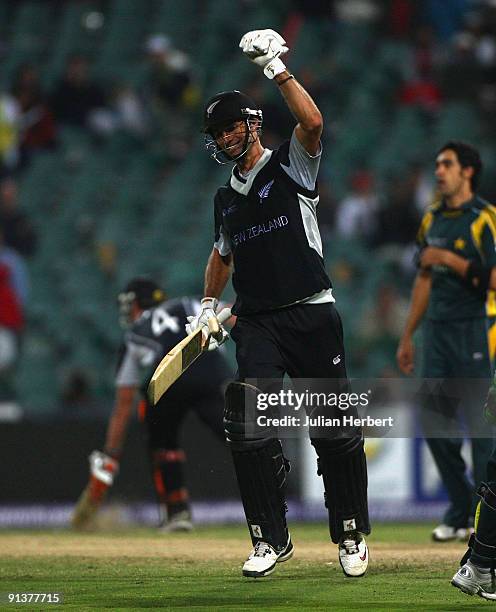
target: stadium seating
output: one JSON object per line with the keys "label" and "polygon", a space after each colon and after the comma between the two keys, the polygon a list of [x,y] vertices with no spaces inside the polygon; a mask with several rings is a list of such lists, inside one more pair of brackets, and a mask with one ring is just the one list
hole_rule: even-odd
{"label": "stadium seating", "polygon": [[[67,127],[59,128],[57,149],[35,155],[21,176],[21,203],[40,233],[40,249],[30,264],[32,289],[28,310],[28,328],[18,380],[22,403],[32,411],[56,410],[65,371],[76,366],[89,372],[94,392],[110,400],[118,332],[115,294],[132,275],[147,273],[164,283],[170,295],[201,292],[204,265],[212,244],[212,194],[225,179],[228,168],[216,166],[203,150],[198,132],[201,110],[197,106],[185,119],[193,145],[183,158],[163,135],[142,140],[119,131],[98,140],[87,131]],[[247,29],[268,25],[282,30],[288,16],[286,3],[234,3],[230,0],[183,0],[179,2],[116,0],[104,3],[93,0],[58,3],[0,1],[0,34],[7,43],[0,74],[0,85],[5,91],[19,63],[30,60],[40,66],[44,86],[50,88],[61,75],[68,55],[81,51],[94,60],[93,76],[107,85],[122,80],[140,89],[144,86],[143,51],[147,36],[161,32],[170,36],[173,44],[189,54],[195,80],[205,96],[220,90],[247,86],[254,77],[253,67],[232,46]],[[445,103],[437,117],[428,118],[417,109],[395,107],[395,92],[411,52],[407,42],[380,37],[368,23],[336,24],[326,20],[303,19],[295,34],[294,46],[288,59],[294,72],[305,74],[320,92],[319,100],[326,119],[326,151],[321,170],[322,181],[328,181],[336,201],[346,194],[349,175],[363,162],[384,182],[392,172],[403,172],[413,160],[429,159],[436,144],[454,136],[478,140],[482,128],[472,108],[460,103]],[[358,354],[355,373],[365,374],[375,372],[392,355],[380,347],[373,356],[364,355],[354,327],[388,270],[389,260],[328,233],[326,253],[330,268],[343,260],[352,266],[359,282],[335,281],[335,291],[345,316],[349,352]],[[490,170],[496,166],[493,144],[488,136],[482,142]],[[91,16],[101,11],[103,20]]]}

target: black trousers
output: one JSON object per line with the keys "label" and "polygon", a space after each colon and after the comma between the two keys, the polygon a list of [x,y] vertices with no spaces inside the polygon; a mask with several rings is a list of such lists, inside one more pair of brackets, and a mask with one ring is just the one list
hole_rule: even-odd
{"label": "black trousers", "polygon": [[[250,383],[264,392],[273,390],[287,373],[300,392],[306,387],[312,396],[316,390],[318,397],[349,392],[341,318],[331,302],[317,305],[296,305],[275,311],[249,316],[240,316],[231,334],[235,342],[239,381]],[[344,532],[356,530],[366,533],[370,532],[367,504],[367,476],[361,429],[355,426],[341,427],[343,414],[339,406],[324,402],[317,406],[303,406],[307,413],[317,425],[310,423],[309,435],[318,457],[318,471],[323,477],[331,538],[335,543],[339,542]],[[270,543],[280,549],[286,545],[287,534],[283,508],[273,500],[277,497],[273,490],[268,491],[269,483],[277,483],[276,474],[269,474],[272,467],[257,460],[260,450],[248,439],[232,448],[240,490],[249,527],[268,516],[279,517],[272,525],[271,532],[279,535]],[[278,437],[278,432],[257,429],[254,408],[245,406],[244,418],[247,429],[252,426],[259,445],[269,445],[273,439]],[[337,426],[320,425],[320,417],[337,417]],[[355,408],[349,407],[347,414],[355,416]],[[249,454],[251,446],[252,458],[247,460],[243,456]],[[257,497],[257,491],[266,491],[263,495]],[[275,409],[282,410],[283,403]],[[300,387],[298,379],[304,379]],[[258,506],[252,501],[255,496]],[[258,471],[251,468],[256,464]],[[263,477],[259,475],[263,468]]]}
{"label": "black trousers", "polygon": [[238,367],[238,380],[243,381],[250,378],[271,379],[280,379],[286,374],[293,378],[317,378],[346,379],[345,353],[343,342],[343,330],[340,316],[332,303],[314,305],[297,305],[271,312],[247,316],[239,316],[231,334],[236,344],[236,356]]}
{"label": "black trousers", "polygon": [[[236,344],[236,355],[238,366],[238,381],[250,383],[265,392],[274,392],[281,388],[283,378],[286,373],[293,381],[294,390],[301,393],[308,390],[312,393],[337,394],[350,392],[346,369],[342,321],[332,302],[318,305],[296,305],[272,312],[239,318],[231,334]],[[356,427],[330,429],[310,426],[310,438],[332,438],[342,436],[349,437],[362,434]],[[336,405],[303,406],[303,410],[316,422],[318,417],[343,418],[343,411]],[[356,416],[356,409],[350,408],[346,414]],[[287,414],[295,415],[290,409]],[[275,413],[279,414],[279,409],[275,409]]]}

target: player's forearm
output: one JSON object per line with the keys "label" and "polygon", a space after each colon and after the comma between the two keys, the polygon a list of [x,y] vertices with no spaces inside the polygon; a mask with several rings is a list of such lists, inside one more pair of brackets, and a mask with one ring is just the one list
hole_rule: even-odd
{"label": "player's forearm", "polygon": [[462,257],[451,251],[447,250],[443,250],[443,264],[448,267],[464,279],[466,276],[470,261]]}
{"label": "player's forearm", "polygon": [[281,92],[290,110],[298,122],[297,130],[310,134],[314,139],[319,140],[323,129],[323,118],[317,106],[311,96],[295,78],[288,78],[291,74],[286,70],[275,78]]}
{"label": "player's forearm", "polygon": [[225,256],[221,256],[217,249],[214,247],[208,261],[205,273],[205,284],[204,295],[207,297],[220,298],[225,287],[230,277],[232,269],[231,255]]}
{"label": "player's forearm", "polygon": [[481,283],[483,285],[482,290],[488,289],[492,290],[496,290],[496,267],[491,267],[480,265],[476,265],[469,260],[462,257],[451,251],[443,250],[443,259],[442,263],[448,267],[461,277],[469,282],[477,289]]}
{"label": "player's forearm", "polygon": [[[448,251],[445,257],[445,265],[452,269],[456,273],[460,276],[465,279],[470,275],[469,270],[471,265],[471,261],[460,256],[452,252]],[[491,290],[496,290],[496,267],[489,267],[481,266],[480,270],[483,274],[487,274],[489,282],[487,288]],[[472,278],[472,284],[475,284]]]}
{"label": "player's forearm", "polygon": [[104,449],[105,453],[114,458],[119,458],[125,441],[129,422],[133,409],[136,392],[136,387],[118,387],[114,408],[108,424]]}
{"label": "player's forearm", "polygon": [[430,273],[421,270],[416,277],[412,293],[410,308],[402,337],[411,337],[417,328],[427,309],[430,295],[432,280]]}

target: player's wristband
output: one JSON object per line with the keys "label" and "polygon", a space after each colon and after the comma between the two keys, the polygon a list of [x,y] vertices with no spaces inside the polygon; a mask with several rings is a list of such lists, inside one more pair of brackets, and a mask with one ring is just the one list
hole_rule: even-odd
{"label": "player's wristband", "polygon": [[264,73],[266,77],[272,80],[278,75],[285,71],[286,67],[280,58],[275,58],[265,65],[264,69]]}
{"label": "player's wristband", "polygon": [[472,288],[476,289],[479,293],[485,294],[489,287],[492,268],[490,267],[484,266],[475,261],[471,261],[467,270],[465,278]]}
{"label": "player's wristband", "polygon": [[209,297],[204,297],[200,302],[203,310],[204,309],[210,308],[215,312],[218,306],[218,300],[217,298]]}
{"label": "player's wristband", "polygon": [[290,74],[289,76],[284,79],[280,81],[276,81],[278,86],[280,87],[290,80],[294,79],[295,78],[293,74]]}

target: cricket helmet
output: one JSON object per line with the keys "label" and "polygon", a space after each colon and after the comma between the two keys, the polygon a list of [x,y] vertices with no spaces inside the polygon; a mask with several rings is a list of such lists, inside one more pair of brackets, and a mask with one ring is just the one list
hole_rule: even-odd
{"label": "cricket helmet", "polygon": [[121,322],[126,325],[129,325],[132,305],[135,301],[140,309],[145,310],[157,305],[165,300],[165,294],[158,284],[151,280],[145,277],[136,277],[130,281],[118,295],[118,300]]}
{"label": "cricket helmet", "polygon": [[[257,104],[247,95],[237,90],[219,92],[209,99],[204,109],[203,130],[206,136],[206,147],[214,159],[220,163],[231,162],[241,158],[245,154],[253,140],[250,141],[250,122],[256,121],[257,132],[260,133],[263,120],[263,113]],[[232,158],[226,149],[219,146],[214,137],[215,131],[228,126],[239,120],[245,121],[248,128],[242,153]]]}

